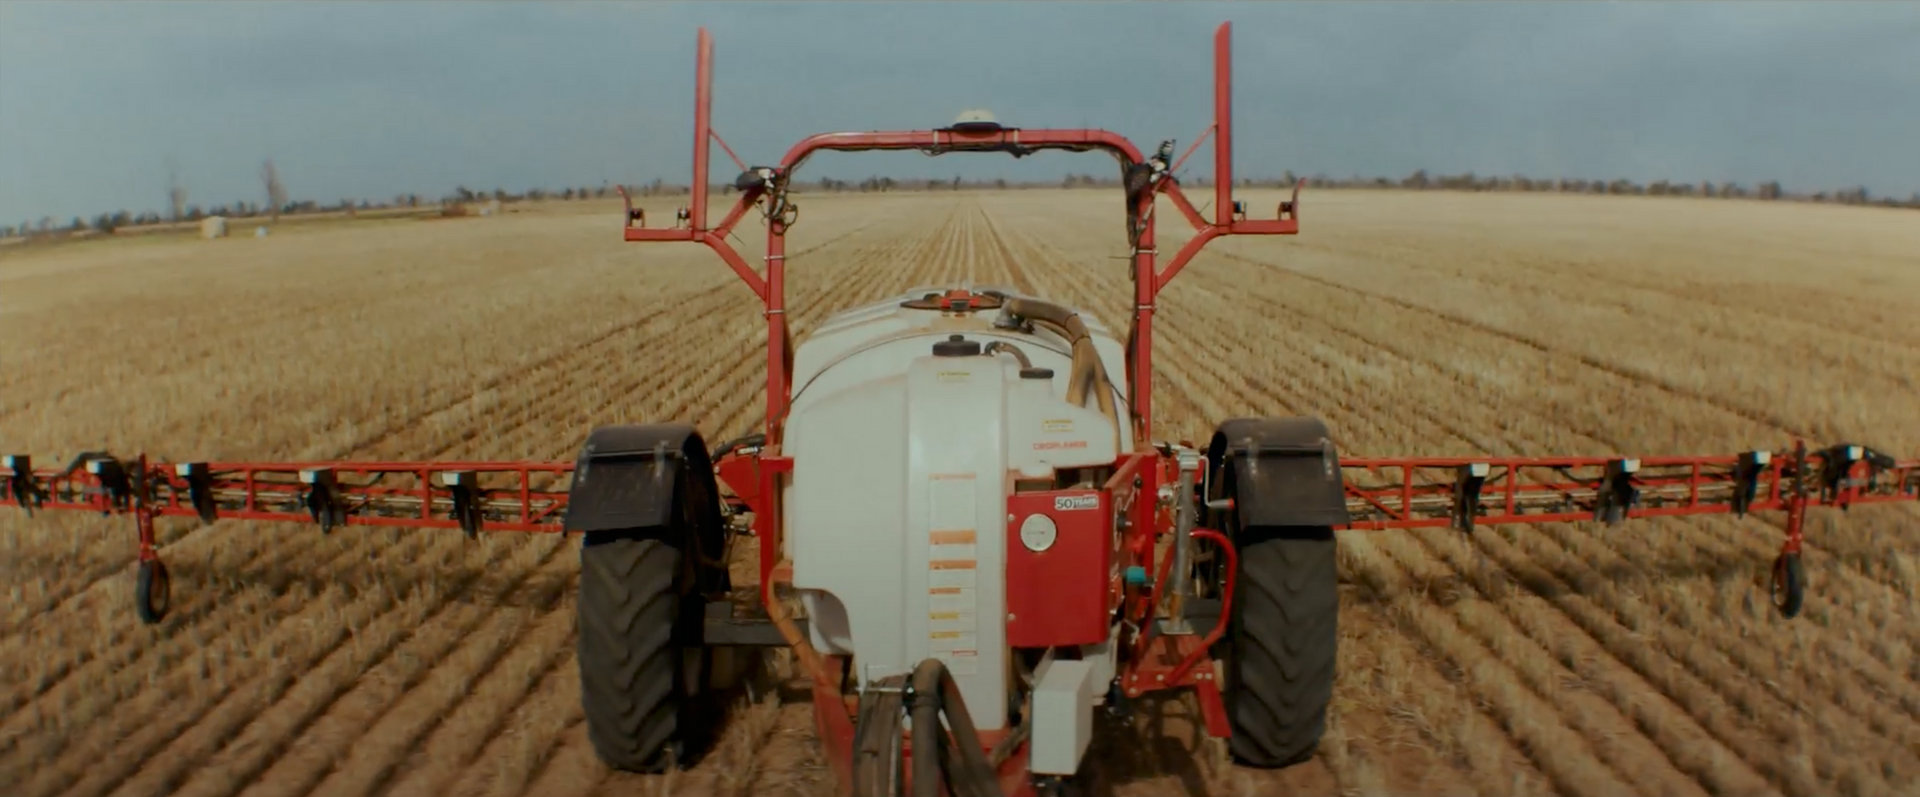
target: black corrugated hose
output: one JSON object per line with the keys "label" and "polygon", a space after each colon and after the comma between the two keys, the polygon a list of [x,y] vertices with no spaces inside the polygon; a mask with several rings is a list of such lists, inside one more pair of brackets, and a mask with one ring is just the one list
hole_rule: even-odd
{"label": "black corrugated hose", "polygon": [[[953,797],[1003,797],[957,685],[941,659],[929,658],[916,667],[911,678],[912,741],[915,754],[912,765],[914,797],[938,797],[943,780]],[[941,724],[942,714],[946,720],[946,729]]]}

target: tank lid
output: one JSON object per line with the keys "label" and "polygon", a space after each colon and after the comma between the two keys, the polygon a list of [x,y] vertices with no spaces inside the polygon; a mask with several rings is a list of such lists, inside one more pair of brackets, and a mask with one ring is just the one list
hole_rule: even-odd
{"label": "tank lid", "polygon": [[940,357],[954,357],[977,356],[981,354],[982,348],[978,341],[968,340],[959,334],[952,334],[945,340],[934,343],[932,347],[932,355]]}
{"label": "tank lid", "polygon": [[1054,377],[1054,372],[1051,368],[1038,367],[1029,367],[1020,369],[1019,376],[1022,379],[1050,379]]}

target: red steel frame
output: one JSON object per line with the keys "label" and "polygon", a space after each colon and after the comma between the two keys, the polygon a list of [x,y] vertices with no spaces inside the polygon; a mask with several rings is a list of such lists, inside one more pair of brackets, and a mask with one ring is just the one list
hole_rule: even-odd
{"label": "red steel frame", "polygon": [[[141,563],[157,562],[156,517],[314,522],[327,515],[340,524],[560,533],[571,462],[465,462],[149,463],[144,456],[122,464],[131,477],[117,482],[81,470],[39,469],[19,464],[1,475],[0,505],[136,514]],[[717,142],[744,172],[752,172],[710,126],[712,40],[703,28],[698,39],[691,204],[674,228],[648,228],[626,194],[625,241],[688,241],[710,247],[761,301],[768,330],[765,445],[728,454],[715,462],[716,475],[754,516],[761,598],[774,612],[773,585],[789,579],[780,561],[779,478],[793,467],[779,446],[791,388],[790,338],[785,319],[785,234],[793,221],[784,193],[794,170],[814,152],[884,150],[947,152],[1105,151],[1129,165],[1143,164],[1142,150],[1118,134],[1096,129],[959,128],[812,135],[797,144],[711,228],[707,222],[709,147]],[[1585,457],[1503,458],[1358,458],[1341,461],[1353,530],[1369,530],[1512,523],[1569,522],[1594,519],[1609,471],[1630,460]],[[1227,235],[1297,235],[1298,183],[1277,219],[1246,220],[1233,200],[1230,22],[1215,32],[1214,122],[1138,197],[1134,268],[1135,304],[1127,372],[1132,420],[1139,440],[1151,440],[1152,320],[1157,296],[1210,241]],[[1828,454],[1796,447],[1773,453],[1766,468],[1742,475],[1739,455],[1637,459],[1629,481],[1639,494],[1615,519],[1786,509],[1785,553],[1799,553],[1806,507],[1920,500],[1920,459],[1877,470],[1860,460],[1811,495],[1808,487]],[[1122,455],[1103,487],[1115,509],[1128,514],[1131,529],[1120,542],[1120,562],[1158,574],[1146,592],[1114,581],[1112,605],[1135,628],[1146,628],[1158,614],[1171,557],[1155,558],[1155,546],[1173,526],[1172,514],[1157,499],[1161,486],[1180,478],[1173,459],[1148,446]],[[1228,736],[1228,722],[1207,652],[1228,626],[1223,619],[1206,637],[1131,634],[1123,640],[1120,687],[1129,697],[1167,688],[1195,687],[1210,735]],[[822,661],[797,637],[791,637],[814,677],[817,727],[842,784],[850,783],[853,706],[844,699],[834,660]],[[1209,136],[1214,140],[1213,219],[1205,218],[1170,177]],[[1153,204],[1163,194],[1197,232],[1161,269],[1156,263]],[[764,267],[755,271],[726,239],[749,210],[760,206],[769,226]],[[1221,530],[1196,529],[1193,536],[1217,546],[1229,565],[1221,593],[1221,617],[1229,616],[1235,547]],[[1005,760],[999,776],[1009,794],[1028,791],[1023,744]],[[1464,468],[1482,467],[1486,486],[1469,502],[1454,490]],[[328,485],[325,512],[309,506],[316,481]],[[989,746],[1005,737],[982,733]],[[1735,498],[1751,486],[1751,501]]]}

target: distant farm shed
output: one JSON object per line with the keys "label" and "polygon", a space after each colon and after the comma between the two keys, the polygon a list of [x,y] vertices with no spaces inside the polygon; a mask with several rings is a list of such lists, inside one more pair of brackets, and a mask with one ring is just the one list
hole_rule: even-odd
{"label": "distant farm shed", "polygon": [[201,220],[200,228],[203,239],[212,239],[227,236],[227,221],[225,217],[219,216],[209,216]]}

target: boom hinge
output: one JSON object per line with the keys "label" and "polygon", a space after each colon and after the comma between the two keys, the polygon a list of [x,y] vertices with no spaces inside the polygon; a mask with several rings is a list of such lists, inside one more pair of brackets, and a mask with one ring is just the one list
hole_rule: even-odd
{"label": "boom hinge", "polygon": [[211,474],[206,463],[202,462],[177,463],[174,467],[175,475],[186,482],[188,490],[188,498],[198,517],[204,523],[210,524],[218,520],[218,507],[213,494]]}
{"label": "boom hinge", "polygon": [[1759,475],[1770,467],[1772,454],[1767,451],[1756,450],[1740,454],[1734,472],[1734,486],[1730,501],[1733,513],[1737,516],[1744,517],[1758,495]]}
{"label": "boom hinge", "polygon": [[6,487],[7,495],[31,517],[34,510],[44,504],[46,496],[34,480],[31,457],[27,455],[6,455],[3,460],[8,472]]}
{"label": "boom hinge", "polygon": [[461,529],[470,540],[476,538],[483,525],[482,508],[483,491],[478,488],[477,475],[473,470],[445,471],[440,474],[442,483],[449,490],[452,506],[451,517],[459,522]]}
{"label": "boom hinge", "polygon": [[84,455],[84,470],[98,480],[99,488],[87,488],[86,492],[106,495],[109,508],[102,514],[110,514],[115,510],[125,511],[130,508],[133,490],[132,478],[123,463],[109,455],[100,454],[96,455]]}
{"label": "boom hinge", "polygon": [[1638,473],[1641,462],[1637,459],[1615,459],[1608,462],[1596,496],[1593,519],[1611,526],[1621,523],[1639,502],[1640,497],[1638,488],[1633,485],[1634,474]]}
{"label": "boom hinge", "polygon": [[1452,518],[1454,528],[1470,534],[1474,531],[1476,517],[1481,513],[1480,498],[1486,480],[1491,470],[1489,463],[1471,463],[1459,466],[1457,478],[1454,484]]}
{"label": "boom hinge", "polygon": [[346,525],[348,514],[348,507],[341,496],[335,472],[332,468],[313,468],[299,471],[299,480],[309,486],[301,500],[312,520],[320,526],[323,534],[329,533],[335,525]]}

